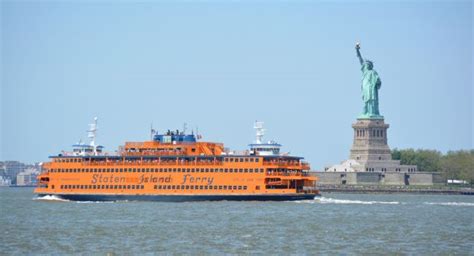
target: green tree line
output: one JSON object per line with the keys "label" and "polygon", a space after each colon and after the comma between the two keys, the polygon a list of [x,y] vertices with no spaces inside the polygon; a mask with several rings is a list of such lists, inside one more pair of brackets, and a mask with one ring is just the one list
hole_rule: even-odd
{"label": "green tree line", "polygon": [[392,149],[392,158],[395,160],[401,160],[401,164],[412,165],[418,165],[418,171],[425,172],[441,172],[446,179],[454,179],[465,180],[473,184],[474,182],[474,149],[470,150],[466,150],[450,151],[443,155],[440,151],[434,150],[430,150],[420,149],[416,150],[412,149]]}

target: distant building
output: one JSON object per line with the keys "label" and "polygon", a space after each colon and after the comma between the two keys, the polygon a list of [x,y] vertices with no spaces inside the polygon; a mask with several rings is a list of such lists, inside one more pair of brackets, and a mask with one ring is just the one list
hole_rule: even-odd
{"label": "distant building", "polygon": [[11,179],[12,180],[12,184],[16,184],[17,175],[25,169],[26,169],[27,165],[18,161],[6,161],[4,162],[5,170],[5,176]]}
{"label": "distant building", "polygon": [[9,186],[13,183],[11,183],[11,179],[7,177],[3,176],[0,176],[0,186]]}
{"label": "distant building", "polygon": [[36,179],[40,172],[39,170],[33,167],[30,167],[19,173],[16,178],[16,185],[21,186],[35,185],[36,183]]}

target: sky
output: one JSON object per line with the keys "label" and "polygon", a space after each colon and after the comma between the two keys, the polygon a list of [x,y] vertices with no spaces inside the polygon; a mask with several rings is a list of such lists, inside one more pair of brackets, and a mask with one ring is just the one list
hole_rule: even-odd
{"label": "sky", "polygon": [[99,118],[98,142],[113,152],[126,141],[149,141],[151,124],[159,131],[182,129],[184,123],[188,123],[188,130],[198,127],[204,141],[222,142],[231,149],[244,150],[255,139],[254,120],[265,121],[266,137],[283,144],[283,151],[306,158],[317,171],[348,158],[353,136],[352,124],[362,111],[361,88],[361,73],[354,46],[360,40],[362,57],[373,61],[382,82],[380,92],[380,111],[389,125],[388,141],[391,148],[437,149],[443,152],[473,148],[473,68],[472,63],[473,5],[471,1],[338,1],[334,2],[320,1],[202,1],[196,2],[134,1],[4,1],[0,3],[1,13],[0,160],[17,160],[30,163],[47,161],[49,156],[68,150],[80,139],[87,142],[86,131],[95,116]]}

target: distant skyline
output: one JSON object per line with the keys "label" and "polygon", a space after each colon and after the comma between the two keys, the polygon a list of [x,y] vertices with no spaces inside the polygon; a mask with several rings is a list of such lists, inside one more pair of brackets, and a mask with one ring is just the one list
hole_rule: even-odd
{"label": "distant skyline", "polygon": [[354,46],[360,40],[362,56],[373,61],[382,81],[380,92],[380,111],[390,125],[388,135],[390,148],[419,148],[446,151],[473,148],[473,83],[472,20],[473,6],[471,1],[406,1],[324,2],[320,1],[256,2],[180,2],[154,1],[135,3],[131,1],[97,3],[85,1],[50,2],[44,1],[1,1],[0,161],[17,160],[30,163],[48,160],[48,156],[67,150],[80,139],[87,141],[85,132],[95,116],[99,118],[98,142],[112,152],[126,141],[148,141],[150,125],[159,131],[182,129],[184,122],[190,130],[198,126],[204,141],[222,142],[231,149],[244,150],[254,139],[253,121],[265,121],[266,140],[274,139],[283,145],[283,150],[304,157],[315,170],[347,159],[353,136],[351,125],[362,110],[360,91],[361,73]]}

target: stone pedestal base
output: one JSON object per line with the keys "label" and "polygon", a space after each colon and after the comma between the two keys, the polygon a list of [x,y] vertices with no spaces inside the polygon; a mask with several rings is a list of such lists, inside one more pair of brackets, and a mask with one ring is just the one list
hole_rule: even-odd
{"label": "stone pedestal base", "polygon": [[350,153],[349,159],[353,159],[359,162],[364,162],[372,160],[380,161],[382,160],[387,161],[391,161],[391,151],[387,143],[387,130],[390,126],[384,123],[384,119],[358,119],[352,126],[354,130],[353,143]]}
{"label": "stone pedestal base", "polygon": [[399,172],[403,173],[410,172],[417,172],[417,166],[401,165],[399,160],[392,160],[390,147],[388,146],[387,139],[387,132],[389,125],[385,123],[383,118],[379,119],[371,118],[359,118],[352,126],[354,130],[353,143],[350,153],[349,160],[347,160],[338,165],[336,165],[326,168],[325,171],[330,172]]}

